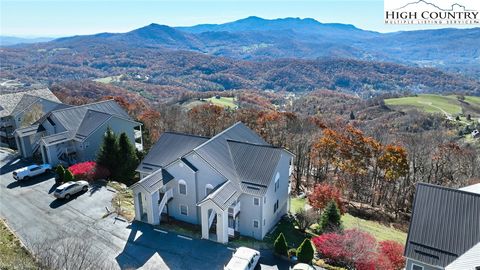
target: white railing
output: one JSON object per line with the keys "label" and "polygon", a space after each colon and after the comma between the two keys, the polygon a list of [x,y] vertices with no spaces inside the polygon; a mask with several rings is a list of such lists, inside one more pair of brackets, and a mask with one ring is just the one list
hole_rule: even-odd
{"label": "white railing", "polygon": [[165,206],[169,199],[173,197],[173,191],[172,189],[168,189],[164,194],[162,199],[159,204],[159,217],[161,220],[161,214]]}
{"label": "white railing", "polygon": [[228,235],[230,236],[234,236],[235,234],[235,230],[232,228],[228,227]]}
{"label": "white railing", "polygon": [[239,213],[240,209],[240,202],[238,202],[234,205],[229,207],[228,212],[229,215],[234,217]]}

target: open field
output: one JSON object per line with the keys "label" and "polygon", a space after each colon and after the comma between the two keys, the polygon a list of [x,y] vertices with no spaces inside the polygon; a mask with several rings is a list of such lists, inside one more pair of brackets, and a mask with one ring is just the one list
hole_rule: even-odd
{"label": "open field", "polygon": [[462,112],[462,107],[460,103],[455,96],[445,96],[429,94],[416,95],[418,96],[387,99],[385,100],[385,104],[389,106],[413,106],[426,112],[431,113],[447,113],[451,115],[458,114]]}
{"label": "open field", "polygon": [[36,269],[36,265],[31,255],[21,246],[19,241],[15,235],[7,228],[3,220],[0,218],[0,269]]}
{"label": "open field", "polygon": [[107,84],[115,82],[119,82],[121,79],[123,75],[120,75],[116,76],[110,76],[102,78],[94,79],[93,81],[99,82],[102,83]]}
{"label": "open field", "polygon": [[213,104],[217,105],[234,109],[238,107],[237,106],[233,97],[220,97],[218,100],[216,97],[212,97],[204,100],[212,103]]}

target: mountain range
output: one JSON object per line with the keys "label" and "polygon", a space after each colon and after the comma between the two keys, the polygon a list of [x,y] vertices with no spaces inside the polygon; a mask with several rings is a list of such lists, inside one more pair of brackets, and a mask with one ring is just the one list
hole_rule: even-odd
{"label": "mountain range", "polygon": [[200,91],[246,89],[299,91],[323,88],[353,91],[399,91],[403,90],[420,91],[465,91],[476,93],[480,88],[480,28],[464,29],[447,29],[381,33],[363,30],[349,24],[321,23],[313,19],[288,18],[269,20],[256,17],[250,17],[225,24],[205,24],[188,27],[170,27],[165,25],[153,24],[125,33],[103,33],[92,35],[66,37],[43,43],[18,45],[0,48],[1,66],[4,74],[49,82],[67,79],[92,79],[124,74],[124,81],[136,77],[148,78],[143,81],[148,87],[152,85]]}
{"label": "mountain range", "polygon": [[348,58],[371,61],[384,61],[422,67],[433,67],[474,76],[480,75],[480,28],[462,29],[451,28],[435,30],[426,30],[385,33],[363,30],[352,25],[333,23],[321,23],[313,19],[288,18],[269,20],[256,17],[249,17],[244,19],[224,24],[204,24],[188,27],[170,27],[165,25],[153,24],[125,33],[104,33],[93,35],[67,37],[54,40],[50,45],[71,48],[81,46],[93,46],[97,44],[133,47],[158,47],[170,49],[182,49],[215,55],[249,60],[289,58],[314,59],[328,57]]}

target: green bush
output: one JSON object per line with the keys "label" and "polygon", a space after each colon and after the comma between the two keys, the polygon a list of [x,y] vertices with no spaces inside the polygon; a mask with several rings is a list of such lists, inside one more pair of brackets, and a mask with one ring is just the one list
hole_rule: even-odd
{"label": "green bush", "polygon": [[63,166],[62,165],[58,165],[56,168],[56,172],[57,176],[55,179],[57,184],[62,183],[64,181],[65,175],[65,170]]}
{"label": "green bush", "polygon": [[64,182],[66,182],[73,181],[74,179],[74,177],[72,173],[67,169],[66,171],[65,169]]}
{"label": "green bush", "polygon": [[287,255],[288,248],[285,237],[284,237],[283,233],[280,233],[276,239],[274,243],[274,250],[276,254],[287,256],[288,254]]}
{"label": "green bush", "polygon": [[314,249],[310,239],[309,240],[308,238],[304,240],[297,250],[297,256],[298,262],[307,263],[307,264],[311,264],[314,256]]}
{"label": "green bush", "polygon": [[335,201],[331,200],[327,205],[322,214],[320,218],[320,229],[322,233],[328,232],[332,232],[337,231],[342,229],[342,224],[340,211]]}

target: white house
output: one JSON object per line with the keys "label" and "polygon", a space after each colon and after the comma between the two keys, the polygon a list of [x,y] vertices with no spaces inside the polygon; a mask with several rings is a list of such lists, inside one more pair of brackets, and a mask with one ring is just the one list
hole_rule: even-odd
{"label": "white house", "polygon": [[168,132],[164,133],[136,170],[140,173],[141,180],[132,186],[135,200],[135,216],[136,220],[158,225],[164,215],[178,220],[201,226],[202,238],[227,243],[229,237],[237,234],[262,239],[287,211],[288,207],[290,167],[292,163],[293,154],[284,149],[272,146],[243,124],[239,122],[220,133],[212,138],[208,138],[192,135]]}

